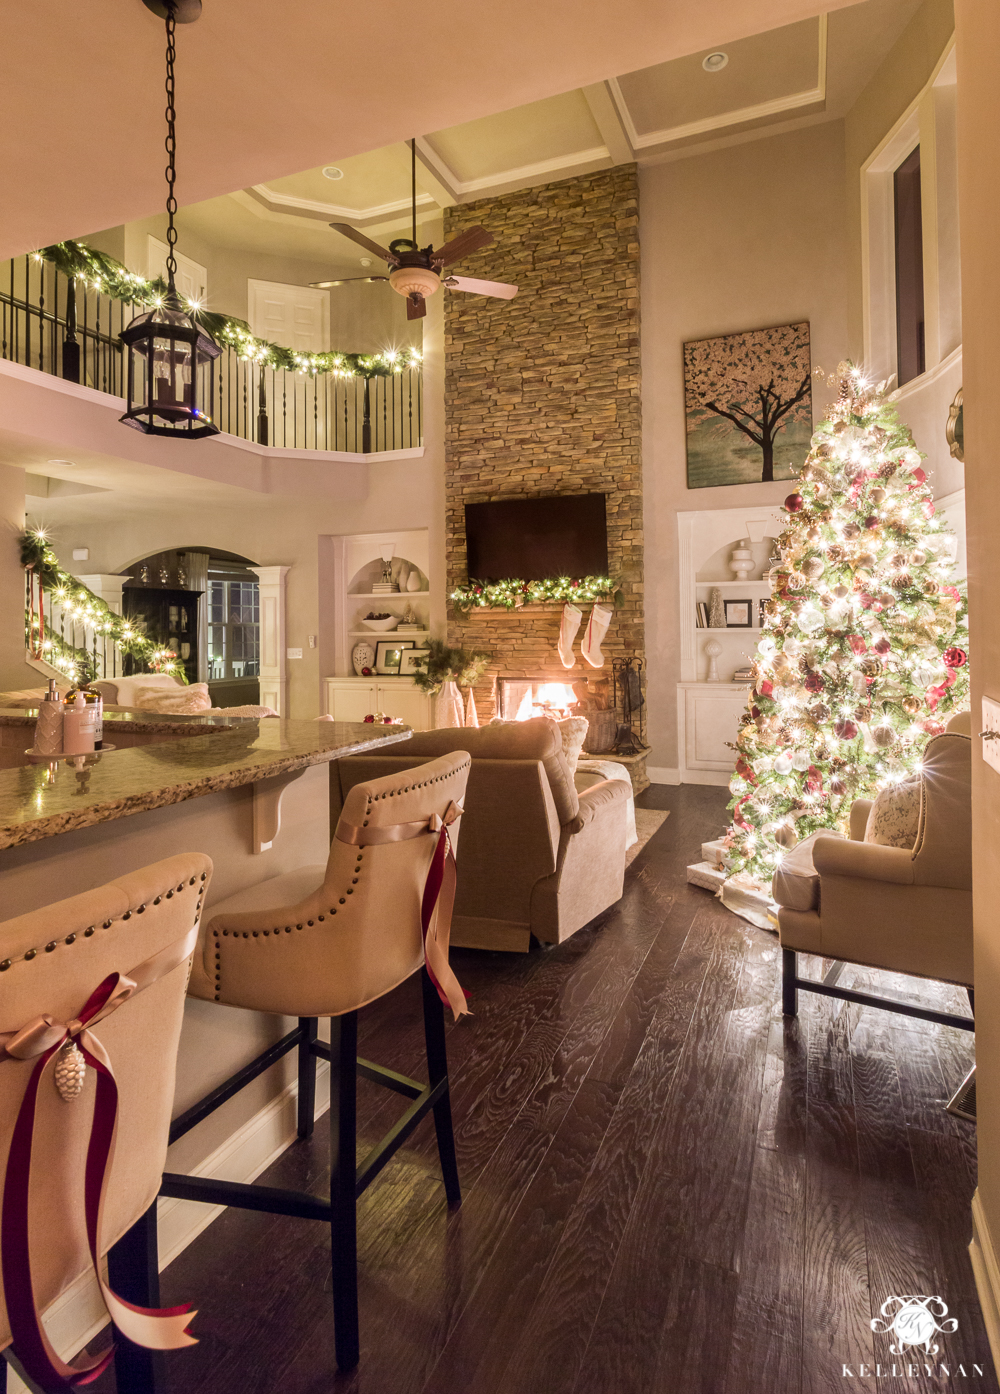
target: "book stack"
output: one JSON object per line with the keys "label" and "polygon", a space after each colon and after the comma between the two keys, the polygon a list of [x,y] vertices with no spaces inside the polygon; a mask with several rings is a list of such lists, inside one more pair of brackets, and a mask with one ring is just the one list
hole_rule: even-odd
{"label": "book stack", "polygon": [[751,666],[745,666],[736,669],[733,675],[733,683],[750,683],[753,679],[753,670]]}
{"label": "book stack", "polygon": [[372,595],[391,594],[395,594],[399,592],[398,583],[393,581],[388,582],[380,581],[372,584]]}
{"label": "book stack", "polygon": [[696,606],[697,628],[709,628],[708,617],[708,607],[706,602],[697,602]]}

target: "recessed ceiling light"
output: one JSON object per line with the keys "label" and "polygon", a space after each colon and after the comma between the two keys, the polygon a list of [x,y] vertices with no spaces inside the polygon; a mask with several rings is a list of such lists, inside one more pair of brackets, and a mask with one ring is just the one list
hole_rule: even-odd
{"label": "recessed ceiling light", "polygon": [[333,166],[327,166],[322,169],[322,173],[325,178],[336,181],[343,178],[343,172],[340,168]]}
{"label": "recessed ceiling light", "polygon": [[710,72],[717,72],[723,69],[728,63],[729,59],[726,53],[720,51],[716,51],[709,54],[703,59],[702,66],[705,71]]}
{"label": "recessed ceiling light", "polygon": [[61,467],[75,467],[75,462],[64,459],[51,459],[46,462],[50,465]]}
{"label": "recessed ceiling light", "polygon": [[360,265],[365,268],[372,266],[372,258],[368,257],[363,257],[359,259]]}

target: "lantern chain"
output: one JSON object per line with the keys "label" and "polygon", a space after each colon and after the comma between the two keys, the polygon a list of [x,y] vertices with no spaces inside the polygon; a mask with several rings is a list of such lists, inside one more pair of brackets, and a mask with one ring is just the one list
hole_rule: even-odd
{"label": "lantern chain", "polygon": [[166,0],[166,111],[167,133],[165,143],[167,162],[165,171],[168,189],[166,208],[168,216],[168,227],[167,231],[168,253],[166,263],[169,292],[174,296],[177,265],[175,251],[177,240],[177,233],[174,223],[177,205],[174,189],[176,177],[175,89],[174,64],[176,56],[175,39],[176,18],[174,0]]}

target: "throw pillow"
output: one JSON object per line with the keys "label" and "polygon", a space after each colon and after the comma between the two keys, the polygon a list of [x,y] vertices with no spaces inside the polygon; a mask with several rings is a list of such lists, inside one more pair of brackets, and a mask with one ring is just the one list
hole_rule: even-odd
{"label": "throw pillow", "polygon": [[[589,719],[582,717],[573,717],[554,721],[559,730],[562,746],[562,753],[567,765],[570,778],[574,778],[589,726]],[[487,724],[494,725],[518,724],[514,721],[495,717]]]}
{"label": "throw pillow", "polygon": [[589,726],[589,721],[584,717],[572,717],[555,722],[560,732],[564,757],[569,771],[570,778],[574,778]]}
{"label": "throw pillow", "polygon": [[170,714],[195,714],[210,710],[212,703],[207,684],[202,683],[166,688],[160,685],[146,686],[136,683],[133,689],[133,705],[138,709]]}
{"label": "throw pillow", "polygon": [[920,810],[921,783],[919,777],[883,789],[879,792],[870,811],[864,840],[869,843],[898,848],[912,849],[916,841]]}

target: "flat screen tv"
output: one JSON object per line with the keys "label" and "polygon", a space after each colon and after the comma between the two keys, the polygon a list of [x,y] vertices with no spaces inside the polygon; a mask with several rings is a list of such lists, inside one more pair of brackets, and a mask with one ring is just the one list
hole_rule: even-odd
{"label": "flat screen tv", "polygon": [[542,580],[555,577],[581,578],[590,575],[607,575],[608,561],[605,494],[586,494],[499,501],[466,505],[465,514],[469,578],[493,581],[505,579]]}

